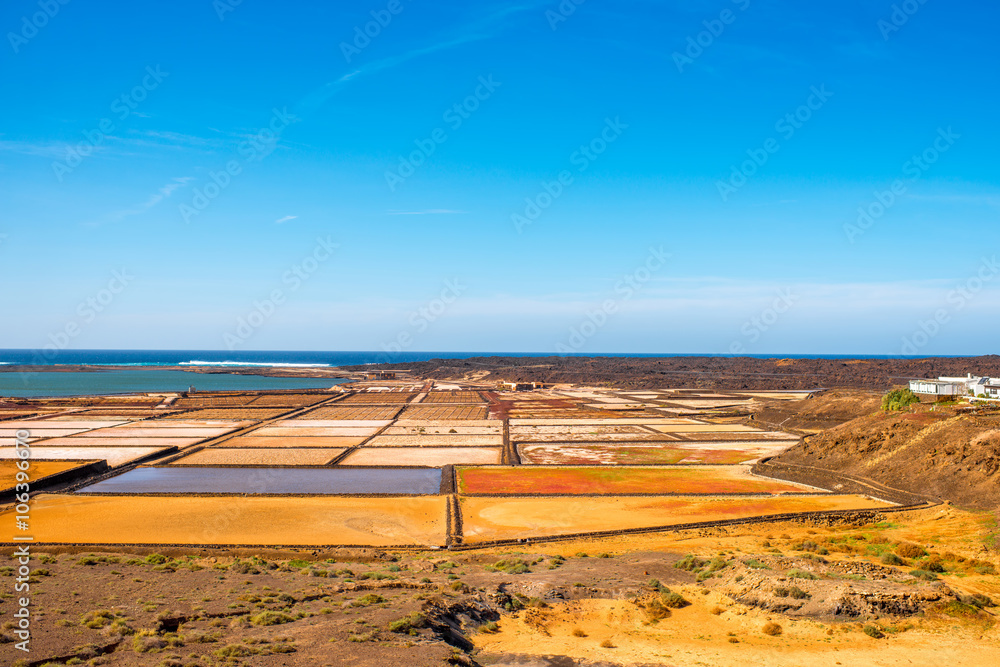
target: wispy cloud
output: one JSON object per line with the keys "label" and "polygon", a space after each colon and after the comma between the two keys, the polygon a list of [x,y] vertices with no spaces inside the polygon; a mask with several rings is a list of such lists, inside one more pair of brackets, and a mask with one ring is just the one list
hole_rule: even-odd
{"label": "wispy cloud", "polygon": [[551,2],[535,2],[503,8],[480,19],[467,24],[454,31],[454,35],[438,42],[410,50],[404,53],[370,62],[314,90],[299,102],[295,108],[295,113],[300,116],[304,116],[317,110],[336,94],[348,83],[363,76],[394,67],[417,57],[453,48],[465,44],[486,39],[492,36],[490,29],[503,19],[511,15],[527,11],[538,11],[540,7],[548,6]]}
{"label": "wispy cloud", "polygon": [[292,215],[287,215],[276,220],[275,219],[275,224],[281,224],[298,218],[298,216]]}
{"label": "wispy cloud", "polygon": [[469,211],[445,209],[424,209],[426,210],[408,211],[400,211],[392,210],[388,211],[388,215],[417,215],[440,214],[465,214]]}
{"label": "wispy cloud", "polygon": [[169,197],[177,190],[184,187],[189,183],[196,179],[186,176],[184,177],[176,177],[172,179],[167,183],[159,188],[145,201],[131,208],[112,213],[109,217],[109,222],[117,222],[132,216],[139,215],[151,209]]}
{"label": "wispy cloud", "polygon": [[[66,157],[67,152],[72,144],[68,142],[47,140],[37,141],[24,141],[0,139],[0,152],[11,152],[50,159],[61,159]],[[95,146],[94,151],[105,150],[105,146]]]}

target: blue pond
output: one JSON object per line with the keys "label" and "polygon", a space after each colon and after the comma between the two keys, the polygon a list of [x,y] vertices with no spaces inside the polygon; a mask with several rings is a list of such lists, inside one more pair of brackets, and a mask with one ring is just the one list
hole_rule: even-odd
{"label": "blue pond", "polygon": [[278,468],[151,467],[139,468],[79,490],[78,493],[176,494],[193,493],[248,494],[388,494],[433,495],[439,492],[442,470],[425,468],[398,469]]}

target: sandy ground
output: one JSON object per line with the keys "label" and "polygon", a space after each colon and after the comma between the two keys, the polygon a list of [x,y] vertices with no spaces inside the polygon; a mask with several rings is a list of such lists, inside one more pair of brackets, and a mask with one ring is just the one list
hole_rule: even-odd
{"label": "sandy ground", "polygon": [[[36,543],[55,542],[109,544],[192,544],[297,545],[348,544],[382,546],[396,544],[443,545],[446,531],[446,497],[406,498],[266,497],[167,497],[77,496],[42,494],[33,499],[32,530]],[[12,507],[0,512],[0,521],[13,526]]]}
{"label": "sandy ground", "polygon": [[295,437],[261,436],[249,435],[245,436],[238,436],[212,446],[214,448],[254,448],[258,447],[271,448],[279,448],[283,447],[294,448],[316,447],[321,448],[347,448],[356,446],[362,443],[365,439],[364,437],[342,437],[338,436],[324,437]]}
{"label": "sandy ground", "polygon": [[[113,468],[158,452],[166,452],[168,448],[160,447],[51,447],[45,448],[39,447],[36,451],[35,458],[39,458],[63,460],[105,460]],[[11,459],[16,457],[13,448],[0,450],[0,459]]]}
{"label": "sandy ground", "polygon": [[888,507],[887,503],[852,494],[826,497],[784,496],[772,498],[748,497],[736,498],[695,496],[668,498],[634,497],[520,498],[502,498],[465,497],[460,500],[466,542],[512,539],[558,534],[662,526],[793,512]]}
{"label": "sandy ground", "polygon": [[245,449],[231,448],[208,448],[174,461],[172,465],[325,465],[345,450],[343,449],[333,449],[311,448],[300,449],[284,448],[276,449],[254,448]]}
{"label": "sandy ground", "polygon": [[419,466],[439,466],[451,464],[478,465],[499,464],[501,456],[500,448],[470,447],[457,447],[435,448],[413,447],[391,448],[384,447],[374,448],[363,447],[357,450],[341,461],[340,465],[377,466],[385,465],[396,466],[414,465]]}
{"label": "sandy ground", "polygon": [[502,436],[496,435],[463,435],[452,434],[448,435],[409,435],[389,436],[381,435],[374,438],[366,444],[366,447],[465,447],[488,446],[501,446],[503,441]]}
{"label": "sandy ground", "polygon": [[[957,628],[946,622],[923,622],[916,628],[880,641],[864,635],[856,625],[832,625],[810,620],[789,621],[776,614],[737,605],[719,593],[703,595],[692,587],[675,589],[694,603],[689,607],[673,611],[670,617],[651,625],[640,608],[626,600],[587,600],[559,604],[535,614],[521,613],[501,620],[499,634],[477,634],[476,645],[488,654],[561,655],[583,660],[612,662],[616,664],[709,665],[721,667],[743,667],[748,664],[787,667],[840,665],[857,667],[888,666],[996,665],[1000,644],[996,630],[984,634],[971,628]],[[782,634],[773,638],[760,631],[768,621],[777,621],[782,627]],[[573,637],[573,630],[582,631],[587,637]],[[603,641],[610,641],[614,648],[600,647]],[[712,614],[712,609],[722,609],[722,614]]]}
{"label": "sandy ground", "polygon": [[[28,473],[30,483],[51,475],[85,465],[79,461],[31,461],[29,470],[23,471]],[[12,488],[17,483],[16,474],[22,471],[16,466],[16,462],[11,460],[2,460],[0,464],[0,490]]]}

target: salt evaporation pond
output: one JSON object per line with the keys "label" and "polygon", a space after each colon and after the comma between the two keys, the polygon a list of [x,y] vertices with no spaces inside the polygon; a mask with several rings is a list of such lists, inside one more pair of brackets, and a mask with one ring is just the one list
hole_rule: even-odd
{"label": "salt evaporation pond", "polygon": [[154,494],[210,493],[223,494],[393,494],[422,495],[438,494],[440,488],[441,470],[428,468],[402,469],[275,468],[150,467],[139,468],[79,490],[78,493]]}

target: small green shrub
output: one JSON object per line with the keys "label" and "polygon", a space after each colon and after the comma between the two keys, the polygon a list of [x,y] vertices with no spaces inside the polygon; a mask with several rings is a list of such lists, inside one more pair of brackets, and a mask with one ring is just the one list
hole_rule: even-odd
{"label": "small green shrub", "polygon": [[377,604],[381,604],[387,602],[387,599],[377,594],[367,594],[362,597],[355,600],[351,604],[352,607],[365,607]]}
{"label": "small green shrub", "polygon": [[915,544],[903,542],[896,546],[895,552],[899,557],[912,559],[924,557],[928,554],[923,548]]}
{"label": "small green shrub", "polygon": [[768,622],[762,627],[762,631],[765,635],[772,636],[780,636],[783,632],[782,628],[779,624],[772,622]]}
{"label": "small green shrub", "polygon": [[881,408],[884,412],[903,410],[907,408],[911,405],[919,402],[920,400],[909,388],[893,390],[884,395],[881,402]]}
{"label": "small green shrub", "polygon": [[870,637],[877,639],[885,638],[884,634],[878,626],[872,625],[865,625],[863,628],[863,632]]}
{"label": "small green shrub", "polygon": [[904,560],[897,555],[893,553],[887,553],[881,557],[881,562],[886,565],[895,566],[902,566],[906,564]]}
{"label": "small green shrub", "polygon": [[817,576],[811,572],[799,569],[793,569],[787,572],[787,576],[792,579],[814,580],[817,579]]}
{"label": "small green shrub", "polygon": [[416,634],[416,630],[425,627],[427,623],[426,617],[422,614],[418,612],[413,612],[409,616],[389,623],[389,631],[402,634]]}
{"label": "small green shrub", "polygon": [[270,626],[283,624],[293,622],[296,618],[284,612],[266,611],[251,617],[250,621],[253,625],[264,626]]}

